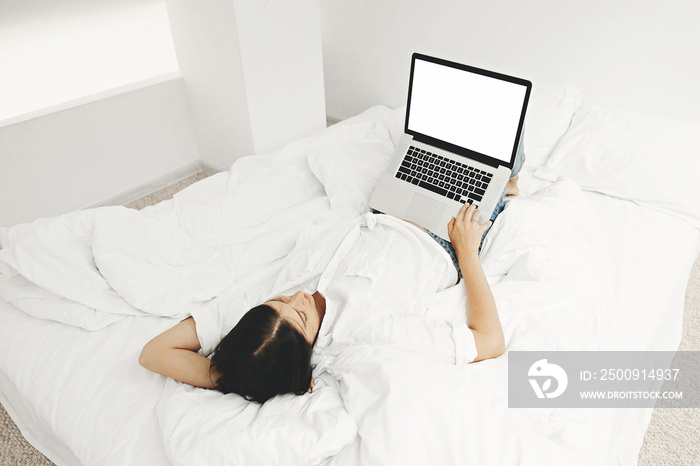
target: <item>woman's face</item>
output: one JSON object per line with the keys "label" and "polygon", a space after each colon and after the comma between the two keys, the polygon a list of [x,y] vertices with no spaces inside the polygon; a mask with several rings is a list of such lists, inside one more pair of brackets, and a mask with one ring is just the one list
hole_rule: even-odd
{"label": "woman's face", "polygon": [[275,309],[282,318],[291,323],[310,345],[314,345],[321,323],[321,317],[314,300],[312,296],[306,293],[300,291],[291,296],[279,296],[268,301],[265,304]]}

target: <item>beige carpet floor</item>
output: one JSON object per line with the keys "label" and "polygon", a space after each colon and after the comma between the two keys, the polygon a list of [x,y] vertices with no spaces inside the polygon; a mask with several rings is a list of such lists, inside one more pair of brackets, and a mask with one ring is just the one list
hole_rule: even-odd
{"label": "beige carpet floor", "polygon": [[[682,466],[691,465],[700,465],[700,409],[655,409],[639,455],[639,466],[664,465]],[[32,465],[41,466],[53,464],[27,442],[23,437],[4,409],[0,407],[0,466]],[[700,350],[700,256],[694,265],[687,287],[684,314],[683,335],[679,350],[690,351]],[[189,185],[206,177],[205,173],[198,173],[128,204],[128,207],[139,209],[172,197],[175,193]]]}

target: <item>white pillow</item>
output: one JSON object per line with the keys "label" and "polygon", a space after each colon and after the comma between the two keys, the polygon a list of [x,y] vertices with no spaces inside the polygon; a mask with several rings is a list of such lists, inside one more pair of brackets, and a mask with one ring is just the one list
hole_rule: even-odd
{"label": "white pillow", "polygon": [[316,465],[324,463],[357,438],[357,426],[353,418],[346,410],[338,389],[338,383],[326,372],[315,378],[313,393],[300,396],[289,394],[276,396],[262,405],[248,401],[235,394],[225,395],[217,391],[200,389],[168,379],[156,409],[166,452],[175,465],[194,465],[198,464],[217,465],[233,464],[252,465]]}
{"label": "white pillow", "polygon": [[570,128],[557,146],[547,166],[557,174],[572,178],[585,190],[593,191],[628,200],[677,216],[700,229],[700,191],[697,187],[697,177],[700,172],[700,124],[666,119],[634,112],[595,107],[577,113]]}
{"label": "white pillow", "polygon": [[372,135],[361,141],[346,143],[341,145],[319,146],[308,154],[308,163],[313,173],[322,183],[329,199],[332,210],[341,209],[349,209],[354,212],[364,213],[369,210],[368,202],[379,179],[386,169],[391,159],[394,149],[394,145],[388,133]]}
{"label": "white pillow", "polygon": [[[343,208],[362,213],[369,209],[368,203],[375,186],[391,159],[395,145],[403,131],[405,107],[394,110],[376,107],[376,114],[380,116],[374,121],[374,126],[363,139],[341,145],[319,145],[308,154],[308,162],[314,174],[323,184],[330,201],[332,209]],[[550,86],[533,87],[525,124],[525,168],[536,168],[545,164],[556,144],[569,127],[575,111],[581,101],[581,90],[571,86],[554,87]]]}
{"label": "white pillow", "polygon": [[557,143],[570,126],[572,118],[581,101],[581,90],[571,86],[556,87],[552,86],[533,86],[526,114],[524,132],[525,168],[536,168],[546,164]]}

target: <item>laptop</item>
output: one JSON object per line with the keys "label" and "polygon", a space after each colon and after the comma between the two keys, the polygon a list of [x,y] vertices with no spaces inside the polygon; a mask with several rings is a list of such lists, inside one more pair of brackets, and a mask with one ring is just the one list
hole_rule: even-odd
{"label": "laptop", "polygon": [[526,80],[433,57],[415,53],[412,56],[404,131],[388,169],[381,177],[370,200],[370,207],[380,212],[417,223],[441,238],[449,240],[447,225],[465,203],[475,203],[481,211],[480,225],[488,221],[509,179],[517,152],[532,84]]}

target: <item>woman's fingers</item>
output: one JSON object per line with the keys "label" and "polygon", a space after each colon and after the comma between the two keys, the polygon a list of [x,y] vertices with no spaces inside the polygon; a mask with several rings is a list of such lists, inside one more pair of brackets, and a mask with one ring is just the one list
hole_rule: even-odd
{"label": "woman's fingers", "polygon": [[476,211],[476,206],[473,204],[464,204],[460,210],[457,216],[457,221],[463,222],[466,221],[471,221],[474,211]]}
{"label": "woman's fingers", "polygon": [[481,215],[481,211],[473,204],[464,204],[456,216],[448,223],[448,229],[453,229],[456,223],[478,221]]}
{"label": "woman's fingers", "polygon": [[457,222],[461,222],[465,219],[464,218],[466,211],[465,206],[466,208],[466,204],[462,206],[458,212],[456,217],[455,218]]}
{"label": "woman's fingers", "polygon": [[490,220],[481,225],[481,233],[483,236],[483,233],[487,231],[489,227],[493,224],[493,221],[490,221]]}
{"label": "woman's fingers", "polygon": [[472,215],[472,221],[478,221],[481,215],[481,211],[475,208]]}
{"label": "woman's fingers", "polygon": [[486,221],[482,226],[478,222],[482,212],[473,204],[465,204],[460,209],[456,217],[451,219],[448,223],[448,233],[453,246],[458,254],[472,251],[478,253],[478,247],[485,231],[492,225],[492,221]]}

